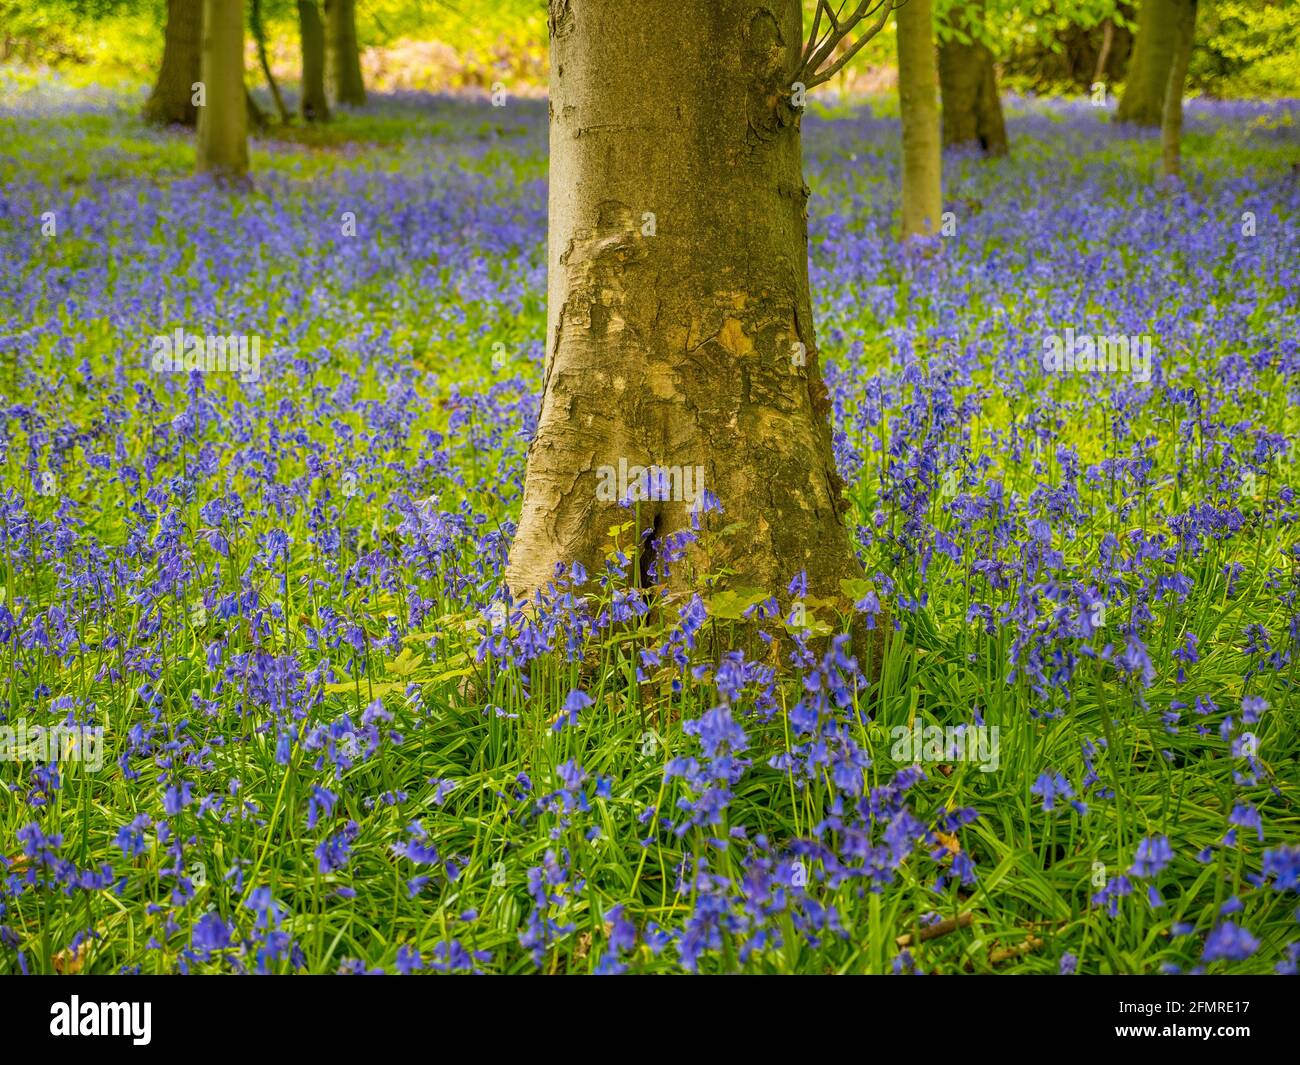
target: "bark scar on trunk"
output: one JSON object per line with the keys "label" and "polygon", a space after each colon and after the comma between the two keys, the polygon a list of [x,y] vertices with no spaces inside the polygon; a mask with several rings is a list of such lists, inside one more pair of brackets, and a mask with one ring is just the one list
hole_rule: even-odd
{"label": "bark scar on trunk", "polygon": [[754,76],[747,97],[748,129],[746,133],[746,147],[751,156],[757,147],[775,140],[788,127],[798,124],[799,110],[792,105],[793,86],[788,75],[787,48],[777,16],[767,7],[754,12],[749,24],[745,41],[747,63]]}
{"label": "bark scar on trunk", "polygon": [[547,401],[551,394],[551,383],[569,324],[586,332],[608,333],[617,313],[609,308],[614,301],[621,302],[621,278],[626,265],[647,258],[639,231],[633,222],[633,210],[620,201],[606,200],[599,204],[594,228],[575,234],[559,258],[559,264],[569,276],[568,297],[560,308],[550,351],[546,360],[539,425],[545,417]]}
{"label": "bark scar on trunk", "polygon": [[552,39],[559,39],[570,35],[576,26],[570,0],[549,0],[548,9],[548,29]]}

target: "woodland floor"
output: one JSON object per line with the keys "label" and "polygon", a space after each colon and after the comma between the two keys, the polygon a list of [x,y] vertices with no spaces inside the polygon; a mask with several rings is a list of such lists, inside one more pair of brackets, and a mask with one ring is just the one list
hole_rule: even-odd
{"label": "woodland floor", "polygon": [[[0,386],[3,726],[102,730],[102,758],[51,762],[16,756],[0,763],[0,971],[304,971],[1295,972],[1300,951],[1299,457],[1300,191],[1296,106],[1193,103],[1188,110],[1183,187],[1158,186],[1156,135],[1118,127],[1086,103],[1009,102],[1010,159],[949,155],[944,199],[956,229],[928,254],[897,247],[898,129],[885,104],[807,116],[814,300],[833,396],[837,454],[873,595],[898,619],[881,683],[867,684],[841,653],[801,654],[801,628],[770,618],[771,642],[731,640],[732,617],[758,602],[713,594],[653,606],[635,628],[617,575],[597,603],[561,595],[535,619],[496,606],[538,396],[545,312],[545,102],[513,101],[504,109],[428,96],[381,97],[323,130],[271,131],[252,145],[253,190],[231,195],[192,179],[193,135],[142,127],[135,97],[55,91],[12,95],[0,109]],[[155,373],[150,346],[176,331],[260,337],[257,375]],[[1045,370],[1045,343],[1066,332],[1150,338],[1150,373]],[[821,632],[844,623],[810,605],[805,622]]]}

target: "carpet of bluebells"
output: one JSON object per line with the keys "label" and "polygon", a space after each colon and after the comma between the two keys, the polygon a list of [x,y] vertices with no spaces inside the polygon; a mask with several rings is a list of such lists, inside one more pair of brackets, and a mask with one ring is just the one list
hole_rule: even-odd
{"label": "carpet of bluebells", "polygon": [[[501,581],[538,401],[545,313],[545,104],[383,95],[324,130],[273,130],[253,145],[254,188],[227,193],[192,177],[192,136],[143,128],[134,95],[15,87],[0,96],[0,667],[3,726],[103,728],[103,762],[12,757],[0,762],[0,972],[870,972],[1296,972],[1300,959],[1300,458],[1300,105],[1197,102],[1188,108],[1184,185],[1156,183],[1157,141],[1080,102],[1010,101],[1011,159],[948,156],[945,201],[956,230],[929,248],[897,246],[898,134],[887,106],[816,110],[805,121],[815,308],[834,403],[835,447],[867,576],[856,607],[889,641],[879,683],[863,678],[831,614],[784,615],[801,575],[765,596],[642,597],[629,589],[627,544],[613,544],[604,574],[563,572],[540,604],[511,604]],[[149,342],[177,330],[261,337],[260,376],[153,371]],[[1151,337],[1151,377],[1045,371],[1044,338],[1064,331]],[[891,729],[930,726],[998,730],[996,768],[944,748],[896,758]]]}

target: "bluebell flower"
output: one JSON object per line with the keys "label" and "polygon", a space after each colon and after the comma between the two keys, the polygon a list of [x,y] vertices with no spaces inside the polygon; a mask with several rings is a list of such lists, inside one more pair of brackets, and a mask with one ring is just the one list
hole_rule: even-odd
{"label": "bluebell flower", "polygon": [[1259,941],[1245,929],[1230,921],[1225,921],[1216,927],[1206,939],[1202,959],[1207,962],[1219,960],[1240,961],[1245,960],[1253,955],[1259,947]]}
{"label": "bluebell flower", "polygon": [[1131,875],[1144,878],[1155,877],[1172,862],[1174,855],[1173,849],[1167,836],[1145,838],[1138,843],[1134,864],[1129,871]]}

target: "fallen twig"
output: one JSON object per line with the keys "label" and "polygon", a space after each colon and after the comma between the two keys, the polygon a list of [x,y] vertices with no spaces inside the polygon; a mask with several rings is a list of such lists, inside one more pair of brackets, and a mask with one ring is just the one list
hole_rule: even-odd
{"label": "fallen twig", "polygon": [[1038,949],[1043,946],[1043,940],[1030,936],[1022,943],[1014,946],[991,951],[989,955],[989,963],[994,966],[1004,961],[1015,959]]}
{"label": "fallen twig", "polygon": [[[924,942],[950,933],[959,928],[964,928],[970,926],[973,920],[973,912],[968,911],[955,918],[948,918],[920,930],[917,938],[919,942]],[[896,938],[896,945],[900,948],[906,948],[912,944],[913,938],[912,933],[906,933]]]}

